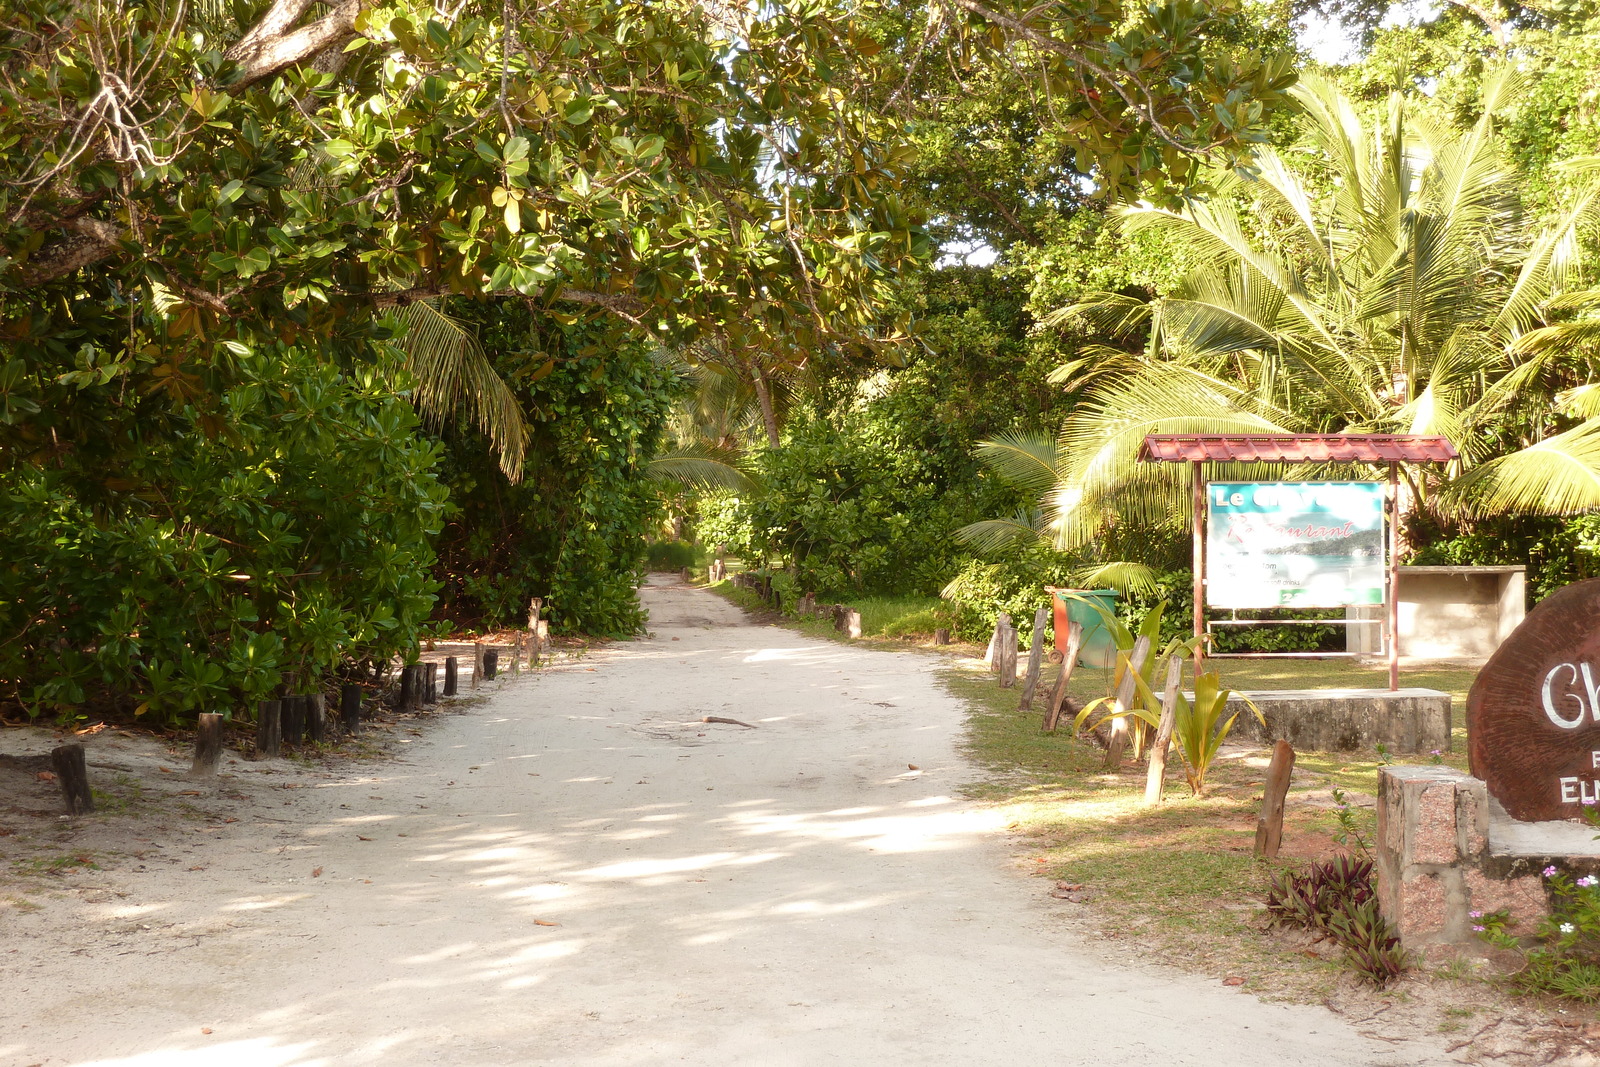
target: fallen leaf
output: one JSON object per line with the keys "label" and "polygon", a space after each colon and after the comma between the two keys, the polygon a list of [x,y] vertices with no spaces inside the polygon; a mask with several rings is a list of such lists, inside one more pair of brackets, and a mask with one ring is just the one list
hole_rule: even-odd
{"label": "fallen leaf", "polygon": [[205,1035],[209,1035],[213,1033],[212,1028],[206,1027],[202,1027],[200,1030],[201,1033]]}
{"label": "fallen leaf", "polygon": [[371,879],[362,879],[362,883],[367,885],[373,884]]}
{"label": "fallen leaf", "polygon": [[919,766],[914,764],[908,764],[908,769],[913,771],[920,770]]}
{"label": "fallen leaf", "polygon": [[200,796],[204,794],[200,791],[190,790],[188,791],[181,791],[176,794],[178,796]]}
{"label": "fallen leaf", "polygon": [[158,771],[161,773],[174,773],[172,769],[162,766],[158,766]]}
{"label": "fallen leaf", "polygon": [[1228,976],[1223,979],[1224,986],[1242,986],[1245,981],[1244,976]]}
{"label": "fallen leaf", "polygon": [[596,672],[596,668],[586,668],[585,671],[591,673]]}
{"label": "fallen leaf", "polygon": [[312,873],[312,877],[320,877],[323,872],[323,868],[319,866],[313,869]]}
{"label": "fallen leaf", "polygon": [[358,835],[358,840],[363,841],[372,841],[373,839],[369,837]]}
{"label": "fallen leaf", "polygon": [[48,782],[57,780],[56,774],[50,771],[39,771],[36,776],[38,780]]}
{"label": "fallen leaf", "polygon": [[1073,883],[1062,881],[1056,883],[1055,888],[1068,891],[1076,891],[1085,889],[1087,885],[1080,883]]}
{"label": "fallen leaf", "polygon": [[533,924],[548,927],[557,927],[561,925],[559,923],[545,920],[535,919]]}
{"label": "fallen leaf", "polygon": [[201,871],[205,870],[205,867],[197,865],[191,867],[187,869],[192,872],[195,871]]}

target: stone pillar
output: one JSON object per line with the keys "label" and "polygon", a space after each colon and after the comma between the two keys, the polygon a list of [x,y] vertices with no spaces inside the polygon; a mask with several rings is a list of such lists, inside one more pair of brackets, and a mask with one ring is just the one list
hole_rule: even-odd
{"label": "stone pillar", "polygon": [[1470,912],[1509,909],[1513,933],[1529,933],[1549,908],[1540,874],[1492,863],[1488,844],[1489,806],[1486,783],[1459,770],[1441,765],[1382,767],[1379,773],[1375,867],[1381,911],[1394,925],[1406,949],[1424,952],[1446,946],[1469,947],[1478,944]]}

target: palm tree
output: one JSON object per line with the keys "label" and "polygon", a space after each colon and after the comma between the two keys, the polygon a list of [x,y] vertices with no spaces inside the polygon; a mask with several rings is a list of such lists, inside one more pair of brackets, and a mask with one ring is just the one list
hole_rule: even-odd
{"label": "palm tree", "polygon": [[1057,477],[1045,496],[1047,523],[1062,548],[1093,543],[1111,530],[1178,524],[1188,515],[1186,475],[1174,465],[1137,463],[1137,448],[1148,433],[1396,432],[1448,435],[1464,454],[1441,486],[1412,481],[1413,497],[1465,513],[1528,510],[1562,514],[1600,506],[1600,423],[1593,418],[1562,434],[1550,417],[1553,396],[1588,379],[1588,365],[1571,359],[1547,325],[1574,297],[1583,230],[1600,214],[1600,183],[1587,182],[1562,218],[1536,232],[1521,216],[1492,116],[1518,89],[1513,72],[1486,79],[1481,120],[1467,130],[1449,128],[1413,112],[1397,95],[1374,123],[1365,123],[1332,83],[1309,75],[1293,91],[1304,110],[1302,160],[1269,149],[1260,153],[1255,179],[1227,181],[1213,200],[1176,211],[1137,206],[1120,214],[1127,231],[1162,230],[1192,248],[1201,264],[1171,292],[1151,300],[1101,293],[1057,313],[1050,321],[1080,320],[1112,339],[1147,338],[1141,353],[1099,345],[1057,372],[1057,381],[1086,391],[1057,442]]}

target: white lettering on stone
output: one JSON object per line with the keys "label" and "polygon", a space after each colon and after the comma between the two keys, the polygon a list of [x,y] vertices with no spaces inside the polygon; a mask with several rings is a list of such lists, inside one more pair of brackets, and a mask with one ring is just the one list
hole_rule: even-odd
{"label": "white lettering on stone", "polygon": [[[1569,691],[1561,694],[1560,699],[1569,700],[1577,704],[1577,711],[1575,717],[1569,719],[1564,717],[1558,712],[1552,691],[1556,675],[1564,669],[1570,676],[1568,685],[1576,684],[1580,678],[1579,670],[1571,663],[1558,663],[1547,672],[1541,690],[1543,709],[1551,722],[1564,729],[1573,729],[1582,725],[1586,715],[1590,710],[1582,694]],[[1585,663],[1585,674],[1589,666]],[[1591,684],[1590,691],[1594,692]]]}
{"label": "white lettering on stone", "polygon": [[1574,804],[1579,803],[1578,793],[1579,779],[1575,777],[1562,777],[1559,781],[1561,792],[1561,799],[1563,804]]}

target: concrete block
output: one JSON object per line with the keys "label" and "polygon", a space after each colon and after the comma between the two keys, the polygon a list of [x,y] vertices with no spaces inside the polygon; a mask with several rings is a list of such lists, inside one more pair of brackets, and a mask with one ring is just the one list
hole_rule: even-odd
{"label": "concrete block", "polygon": [[[1252,691],[1237,695],[1229,700],[1228,713],[1241,712],[1235,723],[1234,737],[1264,743],[1286,738],[1298,751],[1372,751],[1381,742],[1394,753],[1424,753],[1450,750],[1451,697],[1446,693],[1429,689],[1409,688],[1396,691],[1363,689]],[[1252,701],[1266,719],[1265,728],[1248,710],[1240,696]]]}

